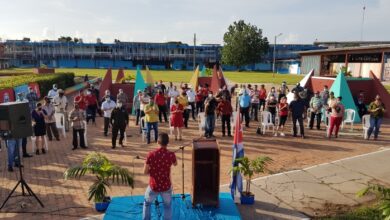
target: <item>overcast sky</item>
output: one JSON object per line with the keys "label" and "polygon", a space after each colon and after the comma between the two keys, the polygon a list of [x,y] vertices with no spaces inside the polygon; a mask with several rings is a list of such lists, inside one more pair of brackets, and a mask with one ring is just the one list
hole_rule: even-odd
{"label": "overcast sky", "polygon": [[[97,38],[101,38],[103,42],[113,42],[115,38],[124,41],[138,41],[155,42],[180,41],[192,44],[193,34],[197,33],[198,43],[222,43],[224,33],[232,22],[242,19],[263,29],[263,34],[272,41],[275,34],[284,33],[277,42],[282,43],[312,43],[316,38],[320,41],[347,41],[360,40],[360,36],[364,1],[360,0],[198,0],[34,0],[0,0],[1,9],[0,16],[0,39],[20,39],[24,37],[29,37],[33,40],[56,39],[60,36],[69,36],[83,38],[84,42],[95,42]],[[390,40],[390,0],[365,0],[366,9],[363,40]]]}

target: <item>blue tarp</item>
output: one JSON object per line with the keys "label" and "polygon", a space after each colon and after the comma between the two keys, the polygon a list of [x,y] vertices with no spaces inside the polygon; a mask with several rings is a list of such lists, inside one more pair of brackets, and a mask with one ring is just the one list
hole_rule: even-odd
{"label": "blue tarp", "polygon": [[[183,202],[179,194],[173,195],[172,204],[173,212],[172,219],[199,220],[240,220],[241,218],[240,214],[234,202],[231,197],[230,193],[220,193],[219,197],[220,199],[220,203],[219,208],[209,207],[198,207],[192,208],[191,198],[188,194],[186,198]],[[114,197],[108,208],[104,217],[104,220],[110,220],[131,219],[133,220],[142,219],[142,212],[144,196],[127,196],[125,197]],[[151,210],[152,218],[153,220],[158,219],[158,220],[163,219],[163,204],[161,203],[157,210],[155,205],[152,205]],[[160,197],[157,200],[162,201]],[[159,218],[159,213],[161,214]]]}

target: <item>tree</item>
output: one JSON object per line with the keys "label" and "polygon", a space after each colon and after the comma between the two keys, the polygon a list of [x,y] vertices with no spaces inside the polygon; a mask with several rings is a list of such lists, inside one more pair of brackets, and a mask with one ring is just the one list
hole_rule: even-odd
{"label": "tree", "polygon": [[247,24],[242,20],[237,21],[239,22],[235,22],[228,27],[228,31],[224,35],[224,45],[222,49],[222,63],[235,66],[239,69],[244,65],[253,64],[260,61],[262,57],[267,51],[269,46],[268,39],[262,36],[262,30],[256,26],[249,23]]}

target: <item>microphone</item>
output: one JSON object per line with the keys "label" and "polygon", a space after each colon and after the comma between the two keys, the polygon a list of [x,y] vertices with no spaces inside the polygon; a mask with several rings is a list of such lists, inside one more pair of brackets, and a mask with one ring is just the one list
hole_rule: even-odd
{"label": "microphone", "polygon": [[135,159],[139,159],[144,160],[146,159],[138,155],[137,156],[136,154]]}

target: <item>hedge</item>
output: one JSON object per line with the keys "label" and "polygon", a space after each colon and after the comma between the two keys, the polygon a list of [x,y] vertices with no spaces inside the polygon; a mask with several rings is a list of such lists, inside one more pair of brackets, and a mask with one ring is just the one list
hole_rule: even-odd
{"label": "hedge", "polygon": [[73,73],[56,73],[54,74],[31,74],[20,76],[7,77],[6,79],[2,80],[1,76],[0,79],[0,89],[9,88],[14,88],[14,87],[30,83],[31,82],[35,82],[39,84],[41,94],[47,94],[50,89],[52,89],[52,84],[57,84],[58,88],[65,89],[74,85],[75,84],[74,80],[75,74]]}

